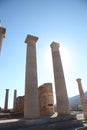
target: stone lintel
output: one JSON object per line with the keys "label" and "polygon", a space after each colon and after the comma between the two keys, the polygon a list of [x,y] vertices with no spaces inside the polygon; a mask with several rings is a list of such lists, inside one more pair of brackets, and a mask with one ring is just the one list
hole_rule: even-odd
{"label": "stone lintel", "polygon": [[50,46],[52,48],[60,47],[60,44],[56,42],[53,41]]}
{"label": "stone lintel", "polygon": [[30,43],[32,41],[34,43],[36,43],[38,39],[38,37],[34,36],[28,34],[26,38],[25,43]]}
{"label": "stone lintel", "polygon": [[6,29],[7,28],[1,27],[0,28],[0,34],[4,35],[2,36],[5,37]]}

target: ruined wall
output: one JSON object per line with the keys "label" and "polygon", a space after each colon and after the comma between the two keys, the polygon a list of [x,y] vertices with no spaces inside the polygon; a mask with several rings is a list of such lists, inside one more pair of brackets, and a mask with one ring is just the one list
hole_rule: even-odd
{"label": "ruined wall", "polygon": [[52,84],[50,83],[46,83],[42,85],[38,88],[39,94],[39,100],[40,110],[40,114],[41,116],[52,115],[54,112],[54,102],[53,97]]}
{"label": "ruined wall", "polygon": [[24,96],[19,96],[16,98],[16,101],[15,110],[13,111],[17,112],[24,113]]}
{"label": "ruined wall", "polygon": [[[50,83],[46,83],[42,85],[38,88],[39,94],[39,102],[40,114],[41,116],[52,115],[54,112],[54,102],[53,97],[52,84]],[[24,114],[24,96],[18,96],[16,99],[15,112],[19,112]]]}

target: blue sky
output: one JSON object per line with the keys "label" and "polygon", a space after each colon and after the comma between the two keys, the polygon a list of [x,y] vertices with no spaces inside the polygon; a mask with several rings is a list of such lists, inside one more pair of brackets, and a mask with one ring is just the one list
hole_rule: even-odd
{"label": "blue sky", "polygon": [[38,86],[39,86],[44,83],[48,82],[52,82],[53,84],[53,90],[55,94],[54,87],[54,79],[52,66],[51,51],[50,45],[52,41],[54,41],[60,43],[60,50],[61,56],[64,72],[66,83],[67,88],[68,96],[71,97],[78,94],[78,87],[76,82],[76,78],[82,78],[82,82],[84,91],[87,91],[87,71],[86,73],[87,63],[86,59],[87,53],[87,1],[85,0],[0,0],[0,18],[2,21],[2,26],[6,28],[6,36],[4,40],[3,38],[3,44],[1,53],[0,58],[0,92],[1,90],[0,97],[0,106],[3,107],[4,105],[5,93],[5,89],[8,88],[10,89],[9,94],[9,107],[12,107],[14,89],[17,89],[17,96],[24,95],[25,85],[25,76],[26,54],[26,45],[24,42],[27,35],[28,34],[35,35],[33,36],[38,36],[39,38],[37,42],[37,59],[38,81]]}

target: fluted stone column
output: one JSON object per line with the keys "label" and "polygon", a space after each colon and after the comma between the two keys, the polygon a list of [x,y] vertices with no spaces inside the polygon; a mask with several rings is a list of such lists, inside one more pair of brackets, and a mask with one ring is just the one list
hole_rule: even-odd
{"label": "fluted stone column", "polygon": [[0,27],[0,51],[1,53],[2,41],[4,37],[5,39],[6,28],[2,27]]}
{"label": "fluted stone column", "polygon": [[59,45],[60,47],[59,43],[53,42],[52,42],[51,46],[50,44],[52,52],[53,65],[54,75],[55,85],[56,95],[57,105],[57,109],[58,115],[65,114],[70,114],[69,108],[69,104],[67,92],[66,87],[64,75],[63,70],[61,59],[59,49]]}
{"label": "fluted stone column", "polygon": [[81,79],[80,78],[76,79],[76,80],[78,84],[78,87],[80,95],[80,98],[82,106],[84,117],[85,118],[87,118],[87,104],[84,94],[82,86]]}
{"label": "fluted stone column", "polygon": [[14,90],[14,94],[13,105],[13,111],[15,111],[16,107],[16,100],[17,94],[17,90]]}
{"label": "fluted stone column", "polygon": [[27,49],[26,64],[26,71],[25,86],[25,93],[24,108],[24,118],[35,118],[39,117],[39,103],[38,88],[37,73],[37,68],[36,53],[36,43],[38,39],[38,37],[29,35],[27,35],[27,39],[26,37],[25,43],[27,43]]}
{"label": "fluted stone column", "polygon": [[6,89],[5,102],[4,109],[5,111],[8,110],[8,99],[9,93],[9,89]]}

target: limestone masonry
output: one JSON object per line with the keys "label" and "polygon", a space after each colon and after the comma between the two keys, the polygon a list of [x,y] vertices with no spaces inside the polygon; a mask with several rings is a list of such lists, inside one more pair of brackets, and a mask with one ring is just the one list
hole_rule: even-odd
{"label": "limestone masonry", "polygon": [[[40,107],[39,105],[40,112],[40,116],[49,116],[53,114],[54,114],[55,110],[54,109],[54,103],[53,94],[52,87],[52,83],[46,83],[42,85],[38,88],[39,98],[39,103]],[[15,107],[14,112],[20,112],[20,113],[24,114],[24,100],[25,96],[18,96],[16,99],[15,103]]]}
{"label": "limestone masonry", "polygon": [[43,116],[55,114],[53,113],[55,112],[54,105],[53,93],[52,88],[52,83],[46,83],[42,85],[38,88],[39,92],[39,99],[40,111],[40,115]]}

